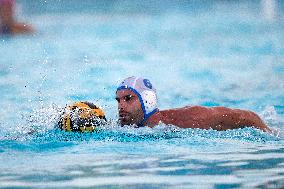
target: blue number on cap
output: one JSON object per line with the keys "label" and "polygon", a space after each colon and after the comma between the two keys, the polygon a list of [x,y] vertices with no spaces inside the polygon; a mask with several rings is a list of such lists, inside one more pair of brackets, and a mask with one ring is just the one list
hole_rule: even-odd
{"label": "blue number on cap", "polygon": [[149,88],[150,89],[152,89],[152,85],[150,81],[148,79],[144,79],[143,81],[145,86]]}

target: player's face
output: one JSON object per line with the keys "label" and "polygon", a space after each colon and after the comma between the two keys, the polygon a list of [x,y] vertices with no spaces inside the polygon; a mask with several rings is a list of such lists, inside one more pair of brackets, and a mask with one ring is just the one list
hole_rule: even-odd
{"label": "player's face", "polygon": [[116,99],[118,103],[119,120],[122,126],[123,125],[131,125],[133,124],[138,125],[143,119],[143,111],[138,96],[132,91],[128,89],[125,89],[117,91],[116,95]]}

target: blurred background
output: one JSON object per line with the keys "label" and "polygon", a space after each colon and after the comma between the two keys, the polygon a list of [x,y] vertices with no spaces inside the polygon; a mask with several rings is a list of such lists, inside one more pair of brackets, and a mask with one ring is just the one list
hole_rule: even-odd
{"label": "blurred background", "polygon": [[[88,0],[0,0],[0,108],[0,187],[21,188],[80,188],[84,187],[119,188],[283,188],[284,162],[283,146],[284,102],[284,1],[278,0]],[[181,129],[161,124],[153,129],[120,127],[115,121],[95,133],[66,133],[54,129],[62,108],[76,101],[89,101],[104,108],[108,120],[117,120],[117,104],[114,98],[117,85],[122,79],[134,75],[149,78],[157,89],[159,108],[164,109],[189,105],[222,106],[252,110],[259,114],[269,126],[279,131],[280,135],[271,135],[252,128],[222,131],[194,129]]]}
{"label": "blurred background", "polygon": [[160,109],[189,105],[224,106],[236,108],[249,109],[263,114],[284,115],[284,57],[284,34],[283,1],[273,0],[233,1],[229,0],[201,1],[190,0],[178,1],[169,1],[149,0],[145,1],[115,0],[104,1],[98,0],[87,0],[83,1],[71,0],[17,0],[15,4],[15,20],[26,23],[33,27],[35,31],[28,35],[3,35],[0,39],[0,94],[1,100],[0,105],[6,108],[1,111],[1,125],[17,125],[16,120],[22,125],[24,117],[29,116],[34,110],[38,111],[44,107],[57,106],[64,106],[75,101],[86,100],[96,103],[104,108],[108,117],[116,119],[117,109],[114,97],[117,84],[126,77],[134,75],[148,77],[157,88]]}

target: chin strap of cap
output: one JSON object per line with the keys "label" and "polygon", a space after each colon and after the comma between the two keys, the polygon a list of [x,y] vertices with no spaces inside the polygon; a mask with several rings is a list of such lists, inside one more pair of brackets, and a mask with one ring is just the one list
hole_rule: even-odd
{"label": "chin strap of cap", "polygon": [[144,125],[149,118],[154,114],[157,112],[158,112],[158,108],[155,109],[151,112],[147,114],[144,113],[144,117],[142,121],[136,126],[140,127],[144,127],[146,125]]}

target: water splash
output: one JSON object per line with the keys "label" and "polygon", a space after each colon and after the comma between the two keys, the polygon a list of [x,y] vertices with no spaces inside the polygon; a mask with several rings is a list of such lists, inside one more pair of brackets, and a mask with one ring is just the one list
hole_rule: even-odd
{"label": "water splash", "polygon": [[273,130],[274,135],[281,137],[284,137],[284,118],[280,115],[277,112],[274,106],[267,106],[263,111],[260,115],[265,121]]}
{"label": "water splash", "polygon": [[[223,131],[196,129],[183,129],[172,125],[160,124],[153,128],[144,127],[142,128],[135,128],[132,126],[127,126],[121,127],[116,120],[109,119],[107,124],[99,126],[94,133],[74,133],[62,131],[57,127],[58,122],[63,111],[63,108],[54,104],[52,104],[47,106],[35,109],[33,111],[30,115],[24,115],[21,125],[18,125],[14,130],[7,130],[5,134],[1,134],[1,140],[6,140],[29,141],[37,143],[61,142],[70,141],[74,142],[83,141],[111,141],[128,142],[151,141],[169,140],[177,138],[193,141],[220,140],[226,139],[250,142],[256,142],[265,143],[265,142],[281,140],[282,135],[275,131],[274,135],[254,128],[246,128]],[[278,126],[281,119],[277,114],[273,107],[269,107],[262,113],[262,117],[273,126]]]}

